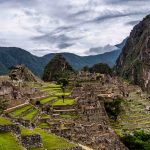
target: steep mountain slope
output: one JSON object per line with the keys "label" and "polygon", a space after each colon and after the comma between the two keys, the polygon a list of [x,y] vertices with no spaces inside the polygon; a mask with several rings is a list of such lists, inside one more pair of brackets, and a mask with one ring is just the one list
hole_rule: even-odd
{"label": "steep mountain slope", "polygon": [[72,72],[74,72],[73,68],[71,66],[61,54],[57,54],[46,66],[44,70],[43,76],[43,80],[46,81],[53,81],[58,79],[59,78],[65,76],[66,78],[68,74],[69,75]]}
{"label": "steep mountain slope", "polygon": [[[44,68],[48,63],[56,54],[54,53],[48,54],[42,57],[39,57],[35,56],[28,52],[20,48],[12,47],[0,47],[0,74],[4,74],[8,73],[10,67],[14,66],[18,64],[24,64],[35,74],[39,76],[42,76],[44,69]],[[69,62],[74,69],[80,69],[85,66],[93,66],[94,64],[101,63],[106,63],[110,66],[112,67],[115,63],[115,62],[119,55],[121,51],[121,49],[122,48],[118,47],[119,49],[109,52],[103,54],[87,56],[79,56],[72,53],[61,53],[65,59]],[[122,45],[123,43],[119,44]],[[117,48],[117,45],[116,46]]]}
{"label": "steep mountain slope", "polygon": [[148,90],[150,93],[150,15],[149,15],[142,20],[139,24],[135,26],[130,35],[130,36],[127,41],[116,63],[116,73],[129,80],[133,83],[141,86],[144,90]]}
{"label": "steep mountain slope", "polygon": [[41,58],[37,57],[22,49],[14,47],[0,47],[0,64],[2,67],[1,69],[0,67],[0,72],[3,73],[8,73],[10,67],[14,66],[18,64],[23,64],[25,65],[33,71],[33,73],[37,74],[41,74],[40,73],[43,68],[45,64],[45,63],[42,62]]}
{"label": "steep mountain slope", "polygon": [[[83,61],[81,56],[76,55],[72,53],[61,53],[62,55],[69,63],[74,69],[78,69],[82,68],[82,65],[83,67],[86,63]],[[43,59],[47,61],[48,63],[49,61],[50,60],[57,54],[54,53],[53,53],[43,56]]]}
{"label": "steep mountain slope", "polygon": [[116,47],[122,49],[125,45],[128,39],[128,37],[126,38],[122,41],[122,43],[115,45]]}

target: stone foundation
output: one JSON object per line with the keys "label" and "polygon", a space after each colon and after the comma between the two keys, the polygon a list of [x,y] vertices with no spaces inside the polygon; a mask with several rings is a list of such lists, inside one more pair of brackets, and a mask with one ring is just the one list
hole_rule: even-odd
{"label": "stone foundation", "polygon": [[0,132],[12,132],[18,135],[19,133],[20,135],[20,129],[18,125],[17,124],[14,124],[10,125],[0,125]]}
{"label": "stone foundation", "polygon": [[21,142],[24,147],[29,148],[42,147],[42,140],[40,135],[36,134],[33,135],[21,136]]}

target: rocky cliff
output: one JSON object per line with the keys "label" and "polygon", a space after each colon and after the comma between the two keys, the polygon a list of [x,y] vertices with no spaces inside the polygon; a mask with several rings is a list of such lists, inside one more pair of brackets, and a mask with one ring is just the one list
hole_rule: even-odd
{"label": "rocky cliff", "polygon": [[132,82],[130,83],[136,84],[142,87],[143,90],[148,90],[146,91],[150,92],[150,15],[148,15],[137,25],[135,26],[131,32],[129,37],[122,51],[122,52],[116,62],[116,65],[115,70],[117,74]]}

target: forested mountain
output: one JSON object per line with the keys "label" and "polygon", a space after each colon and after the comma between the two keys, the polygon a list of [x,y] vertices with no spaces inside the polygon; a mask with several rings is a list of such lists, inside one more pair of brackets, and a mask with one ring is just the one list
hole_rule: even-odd
{"label": "forested mountain", "polygon": [[73,68],[71,66],[61,54],[58,54],[54,56],[46,66],[44,69],[43,78],[44,81],[56,81],[60,78],[65,77],[66,79],[69,75],[70,74],[74,72]]}
{"label": "forested mountain", "polygon": [[[0,74],[4,74],[8,73],[10,67],[14,66],[18,64],[23,64],[27,66],[33,73],[39,76],[42,76],[44,69],[44,68],[52,58],[56,55],[55,53],[51,53],[46,55],[42,57],[38,57],[34,55],[33,55],[27,51],[20,48],[14,47],[0,47]],[[121,47],[120,49],[118,45],[118,49],[113,51],[102,54],[87,56],[79,56],[72,53],[61,53],[63,56],[69,63],[74,69],[78,70],[84,67],[84,66],[88,66],[90,67],[98,63],[105,63],[112,67],[115,63],[116,60],[121,52]],[[122,46],[125,43],[121,43]],[[117,48],[117,45],[116,46]]]}

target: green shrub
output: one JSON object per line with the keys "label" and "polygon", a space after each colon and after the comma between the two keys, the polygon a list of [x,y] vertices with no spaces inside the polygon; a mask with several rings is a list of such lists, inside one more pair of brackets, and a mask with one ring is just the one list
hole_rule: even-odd
{"label": "green shrub", "polygon": [[126,146],[127,147],[131,150],[150,150],[150,133],[147,133],[143,131],[136,131],[131,135],[132,134],[124,135],[121,139],[122,141]]}
{"label": "green shrub", "polygon": [[118,99],[115,99],[111,102],[105,102],[104,105],[107,113],[110,119],[112,119],[116,121],[118,116],[122,110],[121,107],[121,102],[124,100],[120,98],[116,98]]}
{"label": "green shrub", "polygon": [[96,64],[89,69],[90,72],[92,73],[96,72],[95,73],[107,74],[112,75],[112,70],[107,64],[99,63],[100,64]]}

